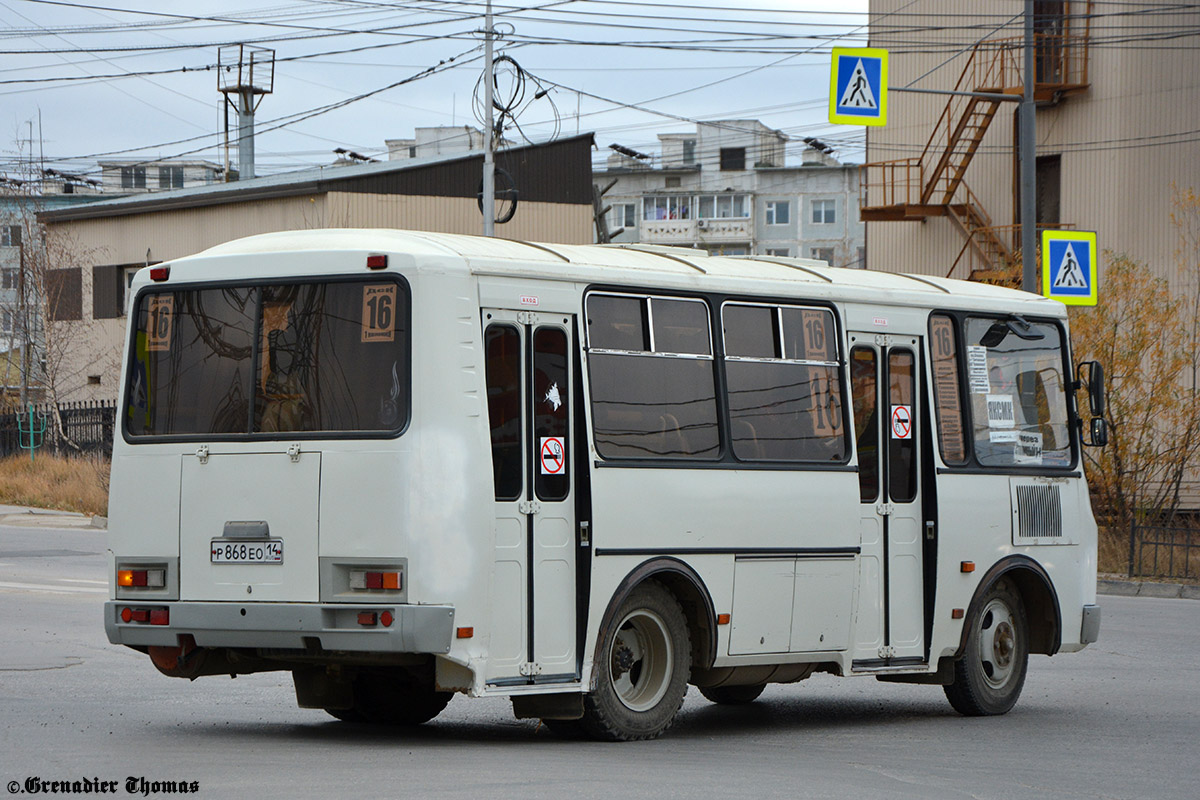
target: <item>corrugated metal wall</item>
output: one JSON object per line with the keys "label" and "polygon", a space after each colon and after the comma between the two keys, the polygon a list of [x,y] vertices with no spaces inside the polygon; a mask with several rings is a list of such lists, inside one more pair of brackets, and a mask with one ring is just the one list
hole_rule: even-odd
{"label": "corrugated metal wall", "polygon": [[[1097,2],[1091,23],[1088,73],[1090,89],[1037,112],[1038,156],[1061,154],[1061,222],[1098,233],[1098,248],[1125,254],[1147,265],[1148,272],[1170,280],[1176,292],[1185,290],[1175,259],[1178,237],[1171,223],[1173,185],[1200,191],[1200,61],[1191,38],[1169,39],[1156,43],[1137,39],[1149,33],[1193,29],[1200,23],[1200,12],[1192,9],[1138,15],[1135,8]],[[889,49],[890,86],[953,89],[972,41],[985,35],[1011,37],[1023,35],[1022,4],[1008,0],[979,0],[970,4],[946,0],[871,0],[872,46]],[[963,245],[963,237],[946,218],[932,218],[925,222],[868,222],[868,265],[871,269],[945,275]],[[965,178],[997,225],[1015,222],[1013,103],[1003,104]],[[888,126],[868,129],[868,162],[919,155],[947,99],[899,92],[890,94]],[[1200,508],[1200,480],[1191,475],[1183,507]],[[1086,10],[1086,2],[1071,2],[1067,13],[1080,14]],[[1104,256],[1100,260],[1100,296],[1103,291]],[[993,33],[991,27],[1007,19],[1012,21]],[[968,23],[978,26],[973,30],[955,29]],[[895,26],[905,32],[888,33]]]}
{"label": "corrugated metal wall", "polygon": [[[1165,30],[1195,27],[1200,21],[1194,9],[1167,14],[1107,16],[1105,12],[1130,11],[1100,4],[1092,21],[1088,91],[1037,111],[1038,156],[1062,154],[1061,222],[1098,232],[1098,247],[1124,253],[1147,264],[1153,272],[1175,281],[1176,234],[1170,223],[1173,184],[1200,189],[1200,147],[1195,140],[1200,114],[1200,59],[1187,39],[1174,46],[1121,42],[1143,25]],[[925,0],[915,5],[902,0],[871,0],[872,45],[890,49],[890,85],[926,88],[953,89],[973,41],[991,32],[988,24],[1013,19],[993,36],[1022,36],[1021,4],[999,0],[980,0],[967,6],[953,0]],[[963,238],[946,218],[924,222],[872,222],[868,224],[868,265],[873,269],[944,274],[962,247]],[[1014,223],[1014,103],[1003,103],[964,178],[997,225]],[[944,97],[891,93],[887,127],[868,129],[868,162],[919,155],[947,101]],[[1070,3],[1072,13],[1081,13],[1087,3]],[[907,32],[890,34],[889,26],[901,26]],[[957,26],[975,24],[969,31]]]}

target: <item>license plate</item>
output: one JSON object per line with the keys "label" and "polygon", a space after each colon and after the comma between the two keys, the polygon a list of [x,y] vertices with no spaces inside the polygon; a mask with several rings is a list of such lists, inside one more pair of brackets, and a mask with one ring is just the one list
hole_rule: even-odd
{"label": "license plate", "polygon": [[279,539],[240,541],[225,539],[213,539],[211,543],[210,558],[211,563],[236,564],[283,564],[283,541]]}

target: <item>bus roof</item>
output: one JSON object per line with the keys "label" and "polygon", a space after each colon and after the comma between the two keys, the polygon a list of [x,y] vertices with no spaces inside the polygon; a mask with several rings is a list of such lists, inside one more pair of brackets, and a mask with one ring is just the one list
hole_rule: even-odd
{"label": "bus roof", "polygon": [[231,241],[175,262],[181,265],[201,259],[266,253],[352,251],[367,253],[402,253],[420,260],[437,259],[439,269],[451,268],[459,260],[464,270],[479,275],[608,284],[650,285],[698,291],[746,291],[749,282],[757,292],[798,293],[814,297],[841,297],[888,303],[981,306],[1027,304],[1028,312],[1065,318],[1067,309],[1061,303],[1038,295],[982,283],[924,275],[832,267],[821,261],[773,256],[717,256],[698,249],[641,244],[579,245],[540,243],[468,235],[387,229],[321,229],[261,234]]}

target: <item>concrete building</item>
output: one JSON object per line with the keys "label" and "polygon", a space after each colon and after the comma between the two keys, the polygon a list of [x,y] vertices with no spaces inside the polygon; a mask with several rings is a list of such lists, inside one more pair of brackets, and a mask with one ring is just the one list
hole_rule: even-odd
{"label": "concrete building", "polygon": [[101,190],[111,194],[128,194],[170,191],[220,183],[224,180],[224,169],[220,165],[203,160],[189,161],[172,160],[164,161],[127,160],[123,161],[101,161]]}
{"label": "concrete building", "polygon": [[[479,201],[483,153],[474,153],[332,167],[151,194],[135,194],[73,208],[46,211],[38,216],[51,233],[59,233],[76,248],[77,258],[46,276],[54,298],[49,325],[61,325],[71,346],[56,383],[61,400],[110,400],[116,397],[129,282],[137,268],[201,251],[232,239],[272,231],[324,228],[393,228],[475,234],[483,232]],[[588,134],[542,144],[498,150],[495,163],[511,180],[516,192],[497,196],[498,216],[517,204],[512,221],[496,225],[496,235],[501,238],[581,244],[593,241],[593,220],[591,158],[592,136]]]}
{"label": "concrete building", "polygon": [[[36,264],[41,244],[35,218],[39,211],[68,207],[99,199],[94,186],[80,177],[48,170],[42,179],[31,181],[0,177],[0,403],[11,403],[18,399],[23,385],[30,389],[29,398],[39,401],[41,384],[40,359],[23,360],[22,353],[27,332],[33,344],[31,352],[39,350],[42,344],[41,321],[38,316],[37,281],[21,273]],[[21,301],[20,289],[25,286],[25,303]]]}
{"label": "concrete building", "polygon": [[[1196,134],[1200,93],[1200,72],[1192,45],[1165,47],[1143,37],[1174,30],[1196,30],[1197,10],[1164,6],[1150,14],[1099,3],[1038,0],[1036,10],[1037,225],[1098,231],[1098,247],[1127,254],[1173,282],[1179,280],[1174,267],[1175,234],[1171,226],[1172,186],[1200,188],[1200,154]],[[983,99],[906,93],[890,95],[887,126],[868,129],[862,213],[869,226],[868,268],[963,277],[1004,267],[1019,260],[1020,230],[1016,103]],[[890,49],[889,84],[927,89],[993,92],[1014,95],[1023,92],[1023,20],[1010,1],[980,0],[970,8],[983,25],[1004,24],[972,48],[962,44],[980,34],[946,24],[964,9],[955,0],[928,0],[912,8],[903,0],[870,0],[871,46]],[[904,9],[905,31],[893,33],[889,15]]]}
{"label": "concrete building", "polygon": [[754,120],[730,120],[698,124],[694,133],[660,133],[661,155],[657,157],[615,145],[604,170],[596,173],[597,184],[602,188],[612,183],[601,202],[612,207],[605,220],[611,241],[698,247],[715,253],[785,256],[820,259],[837,266],[862,266],[866,238],[857,208],[859,170],[857,165],[843,164],[834,159],[830,148],[810,139],[797,166],[786,164],[787,136]]}

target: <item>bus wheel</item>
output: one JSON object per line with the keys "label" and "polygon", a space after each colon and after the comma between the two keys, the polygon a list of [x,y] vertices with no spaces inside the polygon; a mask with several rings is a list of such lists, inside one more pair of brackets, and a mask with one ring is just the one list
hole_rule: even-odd
{"label": "bus wheel", "polygon": [[417,725],[433,719],[447,706],[453,696],[453,692],[438,692],[429,685],[414,680],[406,674],[399,674],[390,671],[382,672],[359,673],[353,684],[354,705],[352,709],[326,709],[327,713],[343,721],[398,725]]}
{"label": "bus wheel", "polygon": [[971,619],[964,656],[955,663],[954,682],[944,687],[948,700],[959,713],[969,716],[999,715],[1010,711],[1020,695],[1026,675],[1029,645],[1028,625],[1022,601],[1009,582],[1001,580],[994,585],[983,596],[978,613]]}
{"label": "bus wheel", "polygon": [[584,731],[595,738],[613,741],[625,741],[654,738],[670,727],[685,697],[690,669],[690,642],[682,609],[672,594],[658,582],[648,580],[633,590],[621,605],[615,616],[617,623],[608,630],[600,652],[596,690],[584,698],[584,716],[579,722]]}
{"label": "bus wheel", "polygon": [[744,685],[709,687],[703,687],[699,689],[701,694],[713,703],[725,705],[739,705],[751,703],[761,695],[765,688],[765,683],[756,685]]}

